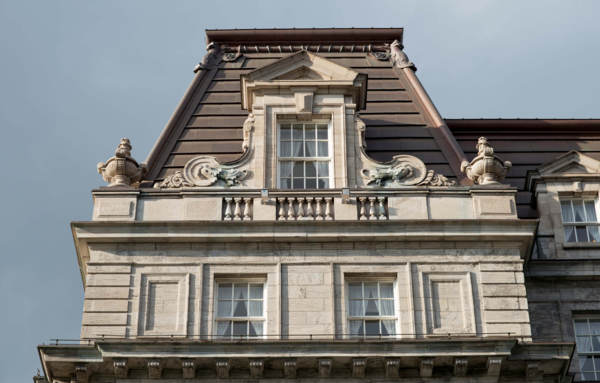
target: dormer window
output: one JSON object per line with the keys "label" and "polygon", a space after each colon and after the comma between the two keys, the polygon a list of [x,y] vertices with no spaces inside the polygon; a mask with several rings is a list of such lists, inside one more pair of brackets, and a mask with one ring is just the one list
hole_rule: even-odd
{"label": "dormer window", "polygon": [[591,199],[567,199],[561,201],[562,222],[563,222],[565,237],[566,242],[600,242],[600,237],[598,217],[598,205],[597,200]]}
{"label": "dormer window", "polygon": [[322,121],[301,122],[299,121],[280,122],[278,132],[278,187],[282,189],[328,189],[332,183],[330,179],[332,173],[331,168],[331,155],[329,126],[328,122]]}

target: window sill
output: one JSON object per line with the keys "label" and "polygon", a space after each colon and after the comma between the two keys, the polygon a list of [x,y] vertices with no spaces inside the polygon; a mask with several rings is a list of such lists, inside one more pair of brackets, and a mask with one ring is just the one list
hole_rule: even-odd
{"label": "window sill", "polygon": [[567,242],[562,244],[564,249],[595,249],[600,248],[600,242]]}

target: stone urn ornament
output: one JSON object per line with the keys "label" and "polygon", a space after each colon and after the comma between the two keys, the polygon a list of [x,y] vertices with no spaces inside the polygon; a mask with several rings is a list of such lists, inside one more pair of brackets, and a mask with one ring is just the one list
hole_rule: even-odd
{"label": "stone urn ornament", "polygon": [[499,157],[494,154],[494,149],[489,145],[486,137],[480,137],[476,146],[478,154],[471,162],[463,161],[461,165],[461,171],[471,180],[476,184],[483,185],[490,185],[499,184],[504,178],[512,165],[510,161],[504,161]]}
{"label": "stone urn ornament", "polygon": [[134,187],[138,185],[147,171],[145,164],[138,164],[136,160],[131,157],[131,151],[132,147],[128,138],[122,138],[115,152],[115,155],[106,161],[106,163],[102,162],[98,163],[97,168],[98,172],[102,175],[104,180],[109,183],[108,187],[118,187],[116,186]]}

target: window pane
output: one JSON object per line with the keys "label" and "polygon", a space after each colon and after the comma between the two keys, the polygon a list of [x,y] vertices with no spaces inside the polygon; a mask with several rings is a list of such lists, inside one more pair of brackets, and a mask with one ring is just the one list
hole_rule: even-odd
{"label": "window pane", "polygon": [[329,181],[328,179],[320,178],[318,180],[318,188],[320,189],[324,189],[329,188]]}
{"label": "window pane", "polygon": [[248,322],[244,321],[240,322],[233,322],[233,336],[246,336],[247,334],[247,328]]}
{"label": "window pane", "polygon": [[220,317],[227,317],[231,316],[232,305],[232,301],[220,301],[218,302],[218,306],[217,315]]}
{"label": "window pane", "polygon": [[280,131],[280,139],[285,140],[287,140],[291,139],[291,132],[290,125],[288,124],[283,125],[282,123]]}
{"label": "window pane", "polygon": [[253,299],[261,299],[263,296],[263,285],[261,284],[251,284],[250,287],[250,298]]}
{"label": "window pane", "polygon": [[577,352],[581,353],[584,352],[591,352],[592,348],[591,344],[591,340],[589,336],[577,336],[576,339]]}
{"label": "window pane", "polygon": [[293,139],[295,140],[299,140],[299,141],[303,140],[303,133],[302,124],[294,124],[293,127]]}
{"label": "window pane", "polygon": [[380,293],[382,298],[393,298],[393,284],[391,283],[381,283],[380,286]]}
{"label": "window pane", "polygon": [[584,211],[583,202],[580,200],[572,200],[573,208],[575,215],[575,221],[578,222],[584,222],[585,220],[585,215]]}
{"label": "window pane", "polygon": [[324,141],[318,141],[318,156],[323,157],[327,157],[328,155],[328,142]]}
{"label": "window pane", "polygon": [[394,314],[394,301],[390,299],[384,299],[380,301],[381,313],[381,315],[388,316],[390,316]]}
{"label": "window pane", "polygon": [[317,187],[317,182],[316,178],[307,178],[306,181],[306,189],[316,189]]}
{"label": "window pane", "polygon": [[572,201],[569,200],[565,201],[561,201],[561,207],[563,222],[573,222],[573,214],[571,206],[571,202]]}
{"label": "window pane", "polygon": [[230,284],[219,284],[218,287],[218,298],[222,300],[225,299],[231,299],[232,297],[232,285]]}
{"label": "window pane", "polygon": [[376,316],[380,315],[379,304],[380,303],[376,300],[371,299],[365,301],[365,316]]}
{"label": "window pane", "polygon": [[600,242],[600,234],[598,226],[587,226],[588,233],[589,239],[592,242]]}
{"label": "window pane", "polygon": [[302,179],[294,179],[293,182],[293,189],[304,189],[304,180]]}
{"label": "window pane", "polygon": [[314,141],[306,141],[305,144],[305,156],[308,157],[316,157],[317,153],[316,152],[316,142]]}
{"label": "window pane", "polygon": [[591,356],[579,356],[579,361],[580,371],[593,371],[594,367],[593,360]]}
{"label": "window pane", "polygon": [[587,231],[585,226],[577,226],[576,225],[575,230],[576,228],[577,242],[588,242],[589,240],[588,241]]}
{"label": "window pane", "polygon": [[281,179],[280,184],[282,189],[290,189],[291,187],[291,179],[287,178],[283,179]]}
{"label": "window pane", "polygon": [[587,381],[592,381],[596,380],[595,374],[592,372],[584,372],[586,373],[582,373],[581,376],[582,380]]}
{"label": "window pane", "polygon": [[378,335],[380,334],[379,323],[381,321],[376,320],[374,321],[366,320],[365,323],[365,335],[370,336]]}
{"label": "window pane", "polygon": [[298,157],[302,157],[304,156],[303,147],[303,143],[300,141],[294,141],[293,144],[293,156]]}
{"label": "window pane", "polygon": [[364,297],[367,298],[373,299],[374,298],[378,298],[378,294],[377,290],[378,288],[377,283],[365,283],[364,286]]}
{"label": "window pane", "polygon": [[362,284],[360,283],[350,283],[349,286],[349,295],[351,299],[362,298]]}
{"label": "window pane", "polygon": [[382,335],[395,335],[395,321],[393,320],[383,320],[382,322],[381,320],[381,325]]}
{"label": "window pane", "polygon": [[576,320],[575,322],[574,320],[575,334],[578,335],[589,335],[590,333],[587,320]]}
{"label": "window pane", "polygon": [[363,311],[362,300],[350,300],[349,307],[349,315],[352,316],[364,316]]}
{"label": "window pane", "polygon": [[325,141],[328,137],[328,130],[327,125],[321,124],[319,124],[317,128],[317,138],[320,139],[325,139]]}
{"label": "window pane", "polygon": [[323,161],[318,161],[317,164],[318,176],[321,177],[328,177],[329,175],[329,162]]}
{"label": "window pane", "polygon": [[259,336],[263,335],[263,322],[259,321],[251,321],[249,327],[249,335],[252,336]]}
{"label": "window pane", "polygon": [[218,322],[217,323],[217,335],[220,336],[227,336],[227,337],[231,336],[231,322],[229,321],[220,321]]}
{"label": "window pane", "polygon": [[597,222],[597,219],[595,207],[595,202],[593,201],[585,201],[585,205],[586,215],[587,222]]}
{"label": "window pane", "polygon": [[290,157],[291,155],[291,142],[289,141],[282,141],[280,144],[280,156],[283,157]]}
{"label": "window pane", "polygon": [[234,301],[234,309],[233,316],[236,317],[247,317],[248,315],[248,309],[247,304],[248,302],[244,300],[245,301]]}
{"label": "window pane", "polygon": [[262,301],[258,300],[254,301],[250,301],[249,304],[249,316],[262,316],[263,310],[262,305]]}
{"label": "window pane", "polygon": [[595,335],[600,335],[600,319],[592,319],[594,320],[589,320],[590,332],[590,334]]}
{"label": "window pane", "polygon": [[316,132],[315,125],[313,124],[306,124],[305,127],[305,139],[308,140],[314,140],[316,137]]}
{"label": "window pane", "polygon": [[246,299],[248,298],[247,294],[248,286],[247,284],[235,284],[234,287],[234,299]]}
{"label": "window pane", "polygon": [[280,176],[283,178],[287,178],[291,177],[292,163],[293,162],[287,161],[283,161],[285,162],[280,162]]}
{"label": "window pane", "polygon": [[349,321],[350,333],[352,335],[363,335],[363,321],[361,320],[351,320],[353,321]]}
{"label": "window pane", "polygon": [[565,237],[567,242],[576,242],[575,231],[573,226],[566,226],[564,227],[565,233]]}
{"label": "window pane", "polygon": [[304,162],[294,162],[293,169],[293,175],[295,178],[298,177],[304,177]]}
{"label": "window pane", "polygon": [[600,352],[600,336],[592,336],[592,350],[595,352]]}
{"label": "window pane", "polygon": [[306,162],[306,177],[316,177],[317,175],[317,164],[314,162]]}

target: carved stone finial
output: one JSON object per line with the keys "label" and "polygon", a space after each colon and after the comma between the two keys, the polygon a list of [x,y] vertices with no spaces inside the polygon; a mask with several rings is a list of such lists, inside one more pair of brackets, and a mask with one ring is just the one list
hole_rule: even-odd
{"label": "carved stone finial", "polygon": [[102,162],[98,163],[97,168],[98,172],[102,175],[104,180],[109,183],[108,187],[121,186],[136,186],[145,174],[147,170],[145,164],[138,164],[131,156],[131,151],[132,147],[128,138],[122,138],[115,152],[115,156],[111,157],[106,163]]}
{"label": "carved stone finial", "polygon": [[461,171],[471,180],[476,184],[482,185],[499,184],[504,178],[512,165],[511,161],[502,161],[501,158],[494,154],[494,150],[489,144],[487,138],[483,137],[480,137],[476,146],[478,154],[471,162],[463,161],[461,165]]}
{"label": "carved stone finial", "polygon": [[408,58],[406,54],[403,50],[403,44],[396,40],[390,45],[391,59],[394,67],[396,67],[400,69],[405,68],[411,68],[416,72],[416,67]]}
{"label": "carved stone finial", "polygon": [[215,60],[219,53],[221,52],[220,47],[216,42],[212,42],[207,45],[207,52],[200,63],[197,64],[193,71],[195,73],[201,70],[209,68]]}

